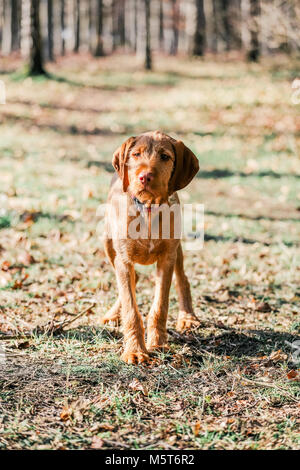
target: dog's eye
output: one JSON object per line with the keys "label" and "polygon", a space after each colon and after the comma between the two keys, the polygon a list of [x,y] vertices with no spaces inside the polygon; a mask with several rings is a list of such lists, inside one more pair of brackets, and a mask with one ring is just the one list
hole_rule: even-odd
{"label": "dog's eye", "polygon": [[138,158],[139,157],[142,155],[138,152],[134,153],[133,152],[133,156]]}
{"label": "dog's eye", "polygon": [[166,161],[168,161],[170,157],[168,156],[170,155],[165,154],[161,154],[160,156],[161,160]]}

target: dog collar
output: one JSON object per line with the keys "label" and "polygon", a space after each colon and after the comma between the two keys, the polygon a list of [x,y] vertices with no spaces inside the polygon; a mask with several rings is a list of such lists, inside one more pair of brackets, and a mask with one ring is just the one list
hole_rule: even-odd
{"label": "dog collar", "polygon": [[146,207],[145,204],[138,200],[140,199],[136,198],[138,197],[132,196],[131,197],[136,207],[139,211],[139,212],[144,213],[145,211],[146,210],[149,214],[151,211],[151,205],[150,207]]}

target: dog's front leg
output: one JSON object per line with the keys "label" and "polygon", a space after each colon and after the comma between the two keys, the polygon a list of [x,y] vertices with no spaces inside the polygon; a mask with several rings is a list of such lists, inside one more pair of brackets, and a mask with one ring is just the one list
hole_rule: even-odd
{"label": "dog's front leg", "polygon": [[148,317],[147,330],[147,349],[149,350],[162,349],[167,347],[167,331],[166,327],[169,303],[169,294],[175,262],[175,257],[170,253],[166,253],[157,260],[157,268],[155,292],[155,298]]}
{"label": "dog's front leg", "polygon": [[149,356],[145,345],[143,321],[138,309],[136,302],[135,287],[135,273],[133,264],[128,263],[124,263],[120,256],[116,256],[115,261],[115,266],[119,292],[122,304],[121,317],[124,334],[124,351],[121,358],[126,362],[131,364],[136,363],[141,363],[149,359]]}

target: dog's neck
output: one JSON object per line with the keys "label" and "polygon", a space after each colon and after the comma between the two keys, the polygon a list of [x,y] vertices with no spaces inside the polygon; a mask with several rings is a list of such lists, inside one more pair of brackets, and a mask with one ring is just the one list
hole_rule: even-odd
{"label": "dog's neck", "polygon": [[[151,205],[150,206],[146,205],[148,203],[146,202],[144,203],[142,202],[135,196],[128,191],[128,196],[129,194],[130,199],[133,203],[136,208],[143,216],[146,214],[150,215],[152,211],[153,213],[153,209]],[[169,201],[169,197],[166,202],[168,205]],[[157,205],[154,206],[157,207]]]}
{"label": "dog's neck", "polygon": [[145,206],[145,203],[143,203],[135,196],[130,195],[131,198],[135,206],[140,213],[144,215],[145,212],[149,213],[150,211],[151,213],[151,206],[149,207]]}

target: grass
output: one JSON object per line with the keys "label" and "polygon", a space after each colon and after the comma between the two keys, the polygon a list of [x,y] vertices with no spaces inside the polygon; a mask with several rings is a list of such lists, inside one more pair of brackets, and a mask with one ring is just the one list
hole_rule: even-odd
{"label": "grass", "polygon": [[[130,57],[112,57],[99,60],[69,57],[49,67],[50,76],[42,80],[26,78],[4,61],[9,72],[0,76],[6,85],[7,103],[1,107],[0,174],[0,334],[12,334],[14,338],[0,343],[7,360],[0,364],[0,449],[75,449],[79,448],[194,449],[299,449],[299,367],[290,344],[299,339],[299,237],[300,177],[299,154],[300,131],[299,108],[291,104],[292,80],[300,73],[297,64],[278,59],[257,66],[239,62],[189,61],[157,58],[155,72],[143,73]],[[121,362],[122,334],[117,328],[99,326],[99,319],[116,299],[116,282],[104,254],[97,228],[96,209],[106,198],[112,172],[110,164],[112,153],[128,135],[159,128],[182,139],[199,156],[201,171],[189,187],[180,192],[183,202],[199,202],[205,205],[205,244],[202,252],[185,252],[186,269],[191,283],[195,310],[201,321],[200,327],[187,334],[176,334],[175,327],[178,306],[175,290],[171,290],[168,326],[170,347],[169,353],[155,355],[149,365],[133,367]],[[141,267],[137,298],[141,313],[146,317],[153,295],[154,267]],[[93,308],[57,335],[42,333],[40,327],[50,321],[58,322],[71,319],[91,304]],[[26,338],[25,332],[34,328],[36,333]]]}

